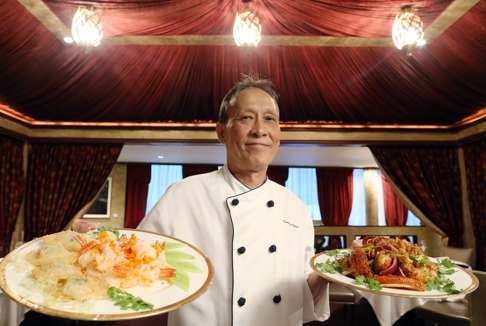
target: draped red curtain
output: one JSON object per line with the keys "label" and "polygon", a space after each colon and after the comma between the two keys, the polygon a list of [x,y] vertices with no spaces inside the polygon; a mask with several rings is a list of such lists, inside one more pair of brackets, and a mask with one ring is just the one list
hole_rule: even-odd
{"label": "draped red curtain", "polygon": [[[334,226],[347,226],[352,207],[353,197],[353,169],[349,168],[325,168],[321,167],[316,169],[318,192],[318,198],[323,225]],[[331,236],[328,248],[340,248],[342,246],[338,237]]]}
{"label": "draped red curtain", "polygon": [[[485,74],[486,70],[485,45],[482,41],[485,1],[480,1],[424,51],[415,51],[412,59],[392,47],[265,46],[244,50],[231,45],[126,45],[105,43],[101,49],[86,56],[83,49],[63,45],[18,1],[2,1],[0,8],[0,43],[5,50],[0,53],[0,98],[13,107],[34,118],[45,120],[90,121],[214,121],[221,98],[242,73],[254,72],[272,80],[281,95],[280,113],[282,121],[325,120],[359,123],[369,122],[384,123],[451,124],[483,107],[486,99]],[[140,35],[230,35],[235,12],[241,0],[197,1],[59,0],[44,2],[68,26],[78,4],[82,2],[108,9],[103,12],[103,28],[105,36]],[[287,35],[389,38],[393,15],[405,2],[385,0],[369,1],[310,1],[281,0],[277,1],[255,1],[267,35]],[[426,27],[433,22],[451,1],[413,1]],[[113,83],[121,77],[123,82]]]}
{"label": "draped red curtain", "polygon": [[419,210],[449,237],[449,245],[462,248],[464,227],[462,216],[462,204],[461,187],[457,148],[453,146],[370,146],[371,151],[381,167],[397,187],[416,205]]}
{"label": "draped red curtain", "polygon": [[145,215],[147,201],[148,189],[151,177],[151,164],[127,164],[126,198],[124,227],[129,228],[136,228],[136,227]]}
{"label": "draped red curtain", "polygon": [[25,182],[23,174],[23,142],[0,134],[0,258],[8,253],[12,236],[23,197]]}
{"label": "draped red curtain", "polygon": [[206,173],[214,171],[218,169],[218,165],[214,164],[183,164],[182,169],[183,178],[194,175]]}
{"label": "draped red curtain", "polygon": [[267,170],[267,175],[269,179],[285,187],[285,184],[288,178],[289,168],[285,166],[269,166]]}
{"label": "draped red curtain", "polygon": [[122,148],[122,144],[54,144],[50,143],[42,144],[33,143],[31,147],[28,165],[25,210],[25,240],[27,241],[40,236],[62,230],[80,209],[93,199],[108,177],[115,163]]}
{"label": "draped red curtain", "polygon": [[470,209],[476,244],[476,269],[486,270],[486,139],[463,146],[466,171]]}
{"label": "draped red curtain", "polygon": [[387,226],[402,226],[406,225],[408,209],[407,208],[400,199],[395,193],[390,183],[382,173],[383,198],[384,200],[384,211],[386,223]]}

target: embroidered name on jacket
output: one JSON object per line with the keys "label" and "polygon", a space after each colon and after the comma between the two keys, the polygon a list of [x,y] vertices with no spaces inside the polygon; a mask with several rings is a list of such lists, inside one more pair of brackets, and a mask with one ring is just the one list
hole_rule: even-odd
{"label": "embroidered name on jacket", "polygon": [[294,228],[299,228],[299,226],[295,224],[292,223],[286,219],[283,219],[282,222],[285,223]]}

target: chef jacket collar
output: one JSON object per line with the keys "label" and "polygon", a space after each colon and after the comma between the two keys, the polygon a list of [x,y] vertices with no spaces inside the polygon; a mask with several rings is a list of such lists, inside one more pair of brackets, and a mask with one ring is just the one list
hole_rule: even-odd
{"label": "chef jacket collar", "polygon": [[[253,189],[248,187],[238,180],[231,172],[226,164],[225,164],[222,169],[224,177],[227,182],[228,183],[235,194],[241,194],[249,191]],[[268,180],[266,179],[264,183]]]}

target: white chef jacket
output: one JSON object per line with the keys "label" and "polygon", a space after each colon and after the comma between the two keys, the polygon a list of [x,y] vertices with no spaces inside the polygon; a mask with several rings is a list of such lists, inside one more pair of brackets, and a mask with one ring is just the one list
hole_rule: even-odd
{"label": "white chef jacket", "polygon": [[169,313],[169,325],[202,325],[241,326],[302,325],[304,321],[328,319],[329,315],[329,305],[328,286],[315,307],[306,278],[310,272],[309,258],[313,255],[314,228],[306,206],[292,193],[275,182],[268,180],[256,189],[249,189],[237,180],[226,166],[217,171],[189,177],[172,185],[148,215],[143,219],[138,228],[176,237],[195,245],[209,257],[214,266],[214,279],[212,284],[201,297],[177,310]]}

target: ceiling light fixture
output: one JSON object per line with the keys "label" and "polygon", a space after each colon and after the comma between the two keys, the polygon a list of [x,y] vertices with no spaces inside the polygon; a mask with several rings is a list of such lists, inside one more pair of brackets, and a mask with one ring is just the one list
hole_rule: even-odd
{"label": "ceiling light fixture", "polygon": [[252,46],[256,47],[261,40],[261,27],[260,20],[255,10],[251,10],[250,5],[251,0],[241,0],[244,4],[244,8],[236,13],[236,15],[233,27],[233,35],[235,42],[238,46]]}
{"label": "ceiling light fixture", "polygon": [[78,8],[73,17],[71,29],[72,37],[75,43],[81,46],[88,47],[94,46],[95,47],[99,45],[103,36],[101,21],[101,19],[94,8],[82,7],[78,7]]}
{"label": "ceiling light fixture", "polygon": [[400,11],[395,18],[392,28],[392,38],[395,46],[400,50],[405,49],[407,55],[411,55],[412,51],[416,47],[424,46],[426,42],[424,38],[423,25],[421,18],[412,12],[412,6],[404,6]]}

